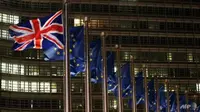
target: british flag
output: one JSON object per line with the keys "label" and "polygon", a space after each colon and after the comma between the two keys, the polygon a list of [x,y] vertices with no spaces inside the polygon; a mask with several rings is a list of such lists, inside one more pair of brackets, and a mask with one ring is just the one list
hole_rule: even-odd
{"label": "british flag", "polygon": [[13,50],[17,51],[21,51],[27,49],[33,48],[34,49],[47,49],[51,46],[54,46],[60,49],[64,49],[63,27],[62,22],[62,11],[59,11],[49,16],[32,20],[29,20],[28,22],[21,24],[13,25],[9,27],[9,32],[11,36],[15,41],[14,45],[13,46]]}

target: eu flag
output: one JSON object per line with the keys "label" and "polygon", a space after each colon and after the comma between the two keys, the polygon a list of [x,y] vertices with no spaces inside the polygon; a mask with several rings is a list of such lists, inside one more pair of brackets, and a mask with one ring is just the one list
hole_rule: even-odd
{"label": "eu flag", "polygon": [[[126,97],[131,95],[132,91],[131,79],[130,72],[130,63],[127,62],[127,63],[122,66],[120,71],[122,72],[120,74],[122,75],[119,77],[123,78],[121,79],[122,81],[122,97]],[[118,87],[119,85],[117,81],[117,85],[114,91],[115,96],[118,96]]]}
{"label": "eu flag", "polygon": [[160,101],[160,110],[164,112],[166,111],[167,103],[167,98],[166,100],[164,89],[165,89],[163,84],[162,83],[161,88],[160,86],[158,93],[159,91]]}
{"label": "eu flag", "polygon": [[93,83],[97,83],[102,81],[102,63],[101,48],[101,41],[99,38],[98,40],[92,41],[90,44],[91,53],[90,54],[90,68],[91,76],[91,80]]}
{"label": "eu flag", "polygon": [[174,91],[172,94],[171,92],[170,98],[170,102],[169,100],[170,106],[170,111],[172,112],[176,112],[176,105],[177,107],[176,102],[176,93]]}
{"label": "eu flag", "polygon": [[148,98],[149,102],[148,100],[149,104],[149,109],[153,111],[157,110],[156,109],[156,96],[154,86],[154,79],[150,79],[152,80],[148,83]]}
{"label": "eu flag", "polygon": [[[84,72],[85,68],[84,59],[84,30],[83,26],[78,26],[80,27],[71,27],[70,30],[70,52],[70,71],[72,76],[75,76],[81,72]],[[55,46],[52,46],[47,49],[44,49],[45,59],[46,60],[50,61],[55,60],[64,60],[64,55],[65,53],[63,49],[60,49]]]}
{"label": "eu flag", "polygon": [[115,91],[115,90],[117,86],[117,80],[116,73],[114,73],[114,53],[112,52],[107,52],[107,69],[108,83],[108,92],[112,92]]}
{"label": "eu flag", "polygon": [[121,70],[122,82],[122,89],[123,93],[122,91],[122,97],[130,96],[132,92],[132,86],[131,79],[130,68],[130,64],[128,61],[126,64],[122,66]]}
{"label": "eu flag", "polygon": [[144,90],[143,79],[144,81],[143,72],[141,71],[137,73],[136,76],[137,76],[136,79],[136,94],[137,104],[141,104],[144,103]]}

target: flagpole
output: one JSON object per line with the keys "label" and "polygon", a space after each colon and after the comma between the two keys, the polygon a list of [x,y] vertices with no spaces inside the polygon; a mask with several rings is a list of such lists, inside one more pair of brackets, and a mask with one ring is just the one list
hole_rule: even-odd
{"label": "flagpole", "polygon": [[64,37],[66,37],[65,40],[66,38],[65,45],[65,54],[66,52],[64,63],[65,71],[65,75],[63,81],[64,82],[63,87],[64,103],[63,101],[64,105],[64,112],[72,112],[71,107],[71,86],[70,75],[69,54],[69,40],[68,36],[69,38],[68,34],[69,36],[68,27],[68,2],[69,4],[68,0],[63,0],[63,23],[64,33]]}
{"label": "flagpole", "polygon": [[132,78],[132,112],[137,112],[136,99],[136,93],[135,80],[134,66],[134,59],[132,55],[130,56],[131,66],[131,72],[130,72],[132,75],[131,74]]}
{"label": "flagpole", "polygon": [[85,112],[92,112],[91,105],[91,85],[90,80],[91,78],[89,70],[89,42],[88,27],[88,19],[89,18],[85,17],[85,48],[86,56],[85,54],[86,59],[86,63],[85,68],[86,66],[85,75]]}
{"label": "flagpole", "polygon": [[123,112],[123,107],[122,92],[122,84],[121,77],[120,68],[121,70],[120,63],[120,46],[119,45],[115,45],[115,46],[117,50],[117,54],[116,52],[117,56],[116,55],[117,59],[117,68],[118,82],[118,112]]}
{"label": "flagpole", "polygon": [[180,108],[179,95],[178,85],[176,85],[176,95],[177,107],[177,112],[180,112]]}
{"label": "flagpole", "polygon": [[144,82],[145,90],[145,112],[149,112],[148,103],[148,94],[147,81],[146,71],[146,67],[144,67],[143,71],[144,75],[144,79],[145,83]]}
{"label": "flagpole", "polygon": [[170,106],[169,93],[169,85],[168,78],[165,82],[167,86],[167,112],[170,112]]}
{"label": "flagpole", "polygon": [[156,112],[160,112],[160,107],[159,109],[160,103],[160,98],[159,89],[158,84],[159,86],[158,81],[158,76],[156,74]]}
{"label": "flagpole", "polygon": [[105,39],[106,37],[104,32],[101,32],[102,42],[102,47],[103,45],[102,49],[103,47],[102,51],[103,63],[103,112],[108,112],[108,93],[107,86],[108,88],[107,80],[107,76],[108,78],[107,73],[107,65],[106,52],[105,43]]}

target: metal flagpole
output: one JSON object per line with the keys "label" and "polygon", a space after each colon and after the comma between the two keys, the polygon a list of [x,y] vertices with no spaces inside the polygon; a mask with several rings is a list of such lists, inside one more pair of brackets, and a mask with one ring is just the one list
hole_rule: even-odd
{"label": "metal flagpole", "polygon": [[158,84],[159,86],[158,81],[158,76],[156,74],[156,112],[160,112],[160,99],[159,88]]}
{"label": "metal flagpole", "polygon": [[64,78],[63,79],[64,84],[63,85],[63,89],[64,101],[63,99],[64,103],[64,112],[72,112],[71,107],[71,88],[70,75],[69,54],[69,41],[68,34],[69,36],[68,29],[68,2],[67,0],[63,0],[63,23],[64,33],[64,37],[66,37],[65,40],[66,38],[65,45],[65,53],[66,53],[64,62],[65,74]]}
{"label": "metal flagpole", "polygon": [[169,92],[169,83],[167,78],[165,82],[167,86],[167,112],[170,112],[170,105]]}
{"label": "metal flagpole", "polygon": [[148,103],[148,94],[147,81],[146,71],[146,67],[144,67],[143,71],[144,75],[144,79],[145,83],[144,82],[145,90],[145,112],[149,112]]}
{"label": "metal flagpole", "polygon": [[85,75],[85,112],[92,112],[91,105],[91,85],[90,80],[91,78],[89,70],[89,42],[88,27],[88,19],[89,18],[85,17],[85,50],[86,56],[85,54],[86,63],[85,68],[86,66]]}
{"label": "metal flagpole", "polygon": [[176,85],[176,95],[177,107],[177,112],[180,112],[180,107],[179,96],[179,92],[178,85]]}
{"label": "metal flagpole", "polygon": [[107,86],[108,88],[107,79],[107,65],[106,52],[105,43],[105,39],[106,37],[104,32],[101,32],[102,42],[102,47],[103,45],[102,49],[103,47],[102,51],[103,63],[103,112],[108,112],[108,93]]}
{"label": "metal flagpole", "polygon": [[132,112],[137,112],[136,98],[136,92],[135,79],[134,66],[134,59],[132,55],[130,56],[131,68],[131,72],[130,72],[132,75],[131,74],[132,78]]}
{"label": "metal flagpole", "polygon": [[116,54],[117,60],[117,68],[118,82],[118,112],[123,112],[123,107],[122,92],[122,83],[121,78],[120,67],[121,69],[120,64],[120,46],[118,45],[115,46],[117,50],[117,54],[116,52],[117,56]]}

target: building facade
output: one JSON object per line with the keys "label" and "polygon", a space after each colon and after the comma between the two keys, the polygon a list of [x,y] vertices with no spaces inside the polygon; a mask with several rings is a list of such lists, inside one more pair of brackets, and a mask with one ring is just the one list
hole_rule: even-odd
{"label": "building facade", "polygon": [[[107,51],[116,51],[114,45],[120,44],[120,62],[123,63],[130,60],[130,55],[134,56],[134,71],[131,72],[135,74],[142,68],[145,68],[148,80],[156,76],[158,85],[164,84],[166,91],[178,91],[180,95],[186,95],[188,100],[195,102],[200,106],[200,83],[199,79],[200,75],[200,15],[200,0],[71,0],[69,3],[69,26],[79,26],[84,24],[84,19],[87,15],[89,19],[88,26],[89,40],[94,40],[100,37],[101,32],[105,32],[106,36],[106,47]],[[11,50],[13,42],[9,37],[8,30],[9,25],[27,21],[27,20],[39,17],[43,17],[62,9],[63,5],[61,0],[1,0],[0,3],[0,81],[1,85],[0,94],[0,112],[63,112],[63,61],[58,61],[50,62],[44,61],[43,50],[26,50],[22,52],[16,52]],[[72,78],[71,90],[72,92],[72,106],[73,112],[84,112],[84,74],[80,74],[79,76]],[[102,112],[102,95],[101,84],[92,84],[92,108],[93,112]],[[110,112],[117,112],[117,99],[109,92],[109,106]],[[132,111],[128,104],[128,98],[124,98],[124,112]],[[143,105],[138,105],[139,111],[143,111]],[[166,80],[168,83],[168,90]]]}

